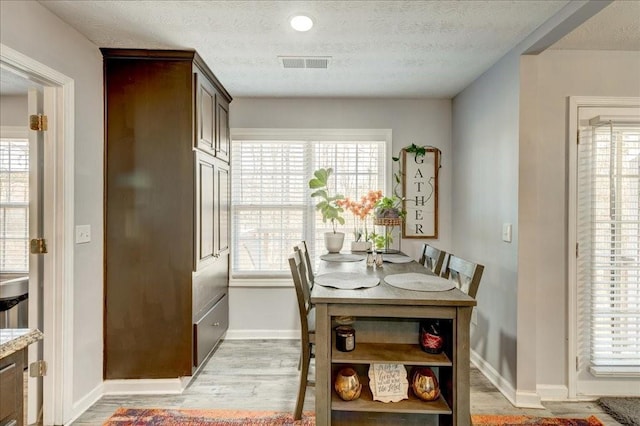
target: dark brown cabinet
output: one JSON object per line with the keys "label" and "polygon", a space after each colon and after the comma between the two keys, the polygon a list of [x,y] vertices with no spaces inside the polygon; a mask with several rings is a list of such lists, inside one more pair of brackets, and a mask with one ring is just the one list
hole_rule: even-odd
{"label": "dark brown cabinet", "polygon": [[198,55],[192,51],[101,49],[104,59],[105,109],[105,248],[104,379],[174,378],[191,375],[223,335],[228,326],[229,234],[229,154],[228,108],[231,97]]}
{"label": "dark brown cabinet", "polygon": [[23,385],[23,373],[25,354],[25,350],[23,349],[0,360],[0,425],[5,425],[22,426],[24,423],[23,405],[24,400]]}

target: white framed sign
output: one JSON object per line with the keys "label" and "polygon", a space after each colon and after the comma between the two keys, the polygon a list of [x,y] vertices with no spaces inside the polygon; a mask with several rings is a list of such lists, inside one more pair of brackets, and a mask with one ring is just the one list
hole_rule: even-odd
{"label": "white framed sign", "polygon": [[402,180],[404,199],[404,209],[406,213],[403,229],[403,238],[438,238],[438,185],[439,151],[433,148],[428,148],[424,155],[418,155],[402,150]]}

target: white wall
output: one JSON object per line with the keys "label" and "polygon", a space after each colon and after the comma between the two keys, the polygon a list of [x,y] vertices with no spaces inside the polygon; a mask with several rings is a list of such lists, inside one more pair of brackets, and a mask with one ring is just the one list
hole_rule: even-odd
{"label": "white wall", "polygon": [[74,252],[74,269],[72,273],[74,299],[73,304],[73,379],[72,400],[76,402],[102,383],[103,260],[103,222],[102,218],[103,168],[102,57],[97,47],[38,3],[33,1],[1,1],[0,6],[0,37],[3,44],[73,79],[75,91],[75,176],[74,180],[75,192],[74,216],[76,224],[91,224],[92,239],[90,243],[76,246]]}
{"label": "white wall", "polygon": [[0,125],[5,126],[13,126],[11,127],[21,126],[25,128],[28,126],[28,100],[27,96],[12,95],[10,96],[0,96]]}
{"label": "white wall", "polygon": [[[514,389],[516,382],[516,355],[517,275],[518,271],[517,252],[519,238],[518,225],[518,135],[519,55],[511,54],[504,58],[453,100],[453,118],[452,155],[454,163],[453,182],[452,219],[453,227],[452,246],[455,254],[486,266],[477,295],[477,325],[472,325],[471,348]],[[511,223],[513,227],[513,238],[511,243],[502,242],[501,235],[502,223]]]}
{"label": "white wall", "polygon": [[[397,155],[400,149],[411,144],[436,146],[442,150],[442,167],[439,177],[439,238],[430,242],[448,251],[451,246],[451,178],[452,174],[451,131],[451,101],[447,99],[342,99],[320,98],[307,99],[301,98],[235,98],[231,104],[230,123],[231,128],[329,128],[352,129],[392,129],[393,145],[393,155]],[[230,328],[228,336],[257,337],[297,336],[298,325],[294,288],[231,287],[230,292]],[[419,249],[424,240],[402,240],[402,250],[417,258]]]}
{"label": "white wall", "polygon": [[[535,269],[535,274],[521,274],[521,281],[526,287],[535,289],[537,333],[535,357],[537,364],[537,382],[539,386],[567,386],[567,293],[569,284],[567,279],[568,161],[568,96],[640,97],[640,52],[604,51],[571,51],[549,50],[537,56],[523,57],[523,70],[521,107],[531,112],[531,119],[521,124],[521,132],[530,142],[520,144],[520,157],[523,162],[527,158],[535,167],[521,168],[521,181],[526,181],[529,190],[521,195],[521,203],[531,207],[527,225],[537,236],[522,245],[523,254],[520,258],[520,270]],[[521,223],[521,232],[525,232]]]}

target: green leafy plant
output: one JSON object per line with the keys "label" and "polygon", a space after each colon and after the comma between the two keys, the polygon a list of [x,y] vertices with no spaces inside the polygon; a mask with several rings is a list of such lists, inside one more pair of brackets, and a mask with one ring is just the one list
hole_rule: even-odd
{"label": "green leafy plant", "polygon": [[375,208],[375,216],[379,218],[404,218],[407,212],[402,209],[402,199],[396,195],[390,196],[392,197],[387,196],[383,197],[377,201]]}
{"label": "green leafy plant", "polygon": [[323,223],[328,221],[332,224],[333,233],[336,233],[337,222],[342,225],[346,222],[342,214],[345,210],[337,204],[337,201],[344,199],[343,195],[339,194],[332,196],[329,195],[328,182],[329,178],[333,172],[333,168],[320,168],[314,172],[314,178],[308,181],[309,188],[315,190],[310,197],[318,197],[320,200],[315,207],[322,215]]}

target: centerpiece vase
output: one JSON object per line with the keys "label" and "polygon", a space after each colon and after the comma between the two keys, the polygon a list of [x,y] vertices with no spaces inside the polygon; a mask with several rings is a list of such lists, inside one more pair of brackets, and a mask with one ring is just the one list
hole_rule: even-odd
{"label": "centerpiece vase", "polygon": [[325,232],[324,237],[325,247],[329,253],[338,253],[342,249],[344,241],[345,234],[342,232]]}

